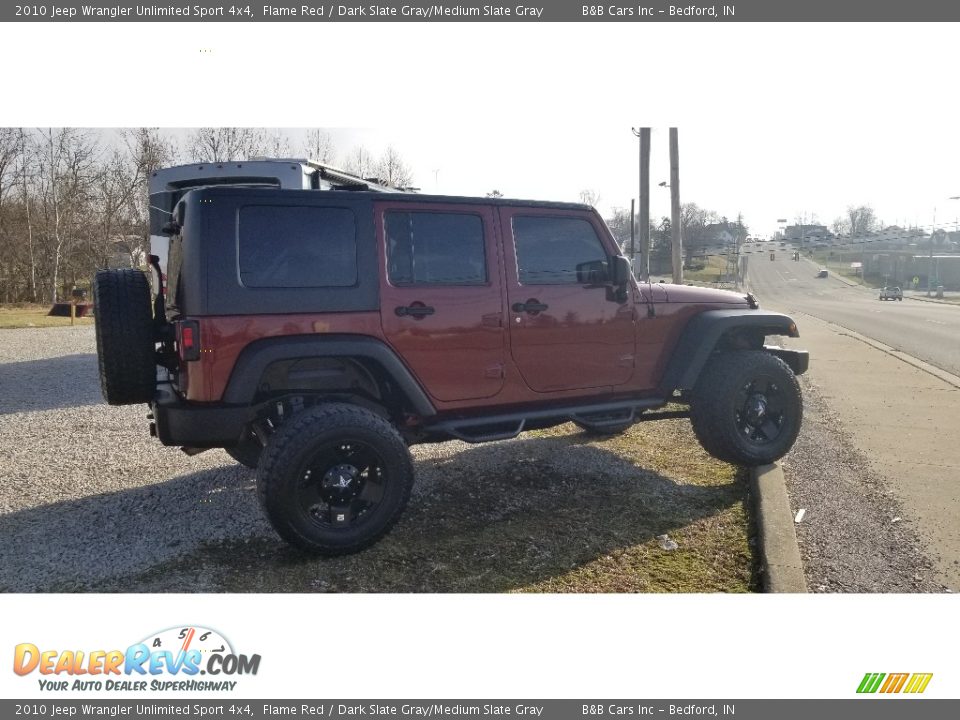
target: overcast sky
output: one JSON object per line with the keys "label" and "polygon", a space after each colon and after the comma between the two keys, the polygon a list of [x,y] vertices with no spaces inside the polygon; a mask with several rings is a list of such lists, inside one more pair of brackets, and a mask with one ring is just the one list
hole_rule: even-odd
{"label": "overcast sky", "polygon": [[[263,27],[232,23],[214,35],[209,25],[177,24],[156,53],[157,25],[131,23],[105,43],[86,44],[82,64],[63,64],[53,55],[41,57],[29,73],[7,74],[0,125],[33,125],[194,127],[200,125],[369,128],[335,133],[339,150],[360,142],[376,153],[391,142],[412,165],[416,183],[427,192],[482,194],[495,188],[510,196],[576,201],[585,188],[599,193],[601,212],[628,205],[638,191],[638,144],[630,126],[653,127],[652,217],[668,214],[669,192],[656,186],[668,177],[667,127],[680,128],[681,197],[732,218],[742,211],[752,231],[767,234],[777,230],[777,218],[815,217],[828,226],[850,204],[870,203],[885,223],[930,225],[956,222],[960,212],[960,165],[956,76],[956,27],[949,24],[569,24],[349,24],[295,23]],[[20,45],[74,43],[77,26],[26,24],[0,50],[0,61],[16,67]],[[178,73],[170,58],[195,58],[187,73]],[[85,38],[98,26],[84,26]]]}
{"label": "overcast sky", "polygon": [[[876,123],[839,123],[829,126],[815,119],[792,128],[777,122],[722,127],[692,123],[679,125],[681,202],[693,202],[733,219],[741,211],[753,231],[766,234],[776,231],[779,217],[793,222],[802,215],[828,225],[851,204],[871,204],[885,223],[931,225],[936,207],[938,223],[955,223],[960,214],[960,202],[947,199],[960,194],[960,151],[955,128],[915,127],[905,132]],[[464,129],[448,135],[433,128],[336,132],[337,145],[344,147],[359,141],[373,151],[392,143],[413,166],[416,184],[425,191],[456,194],[484,194],[495,187],[507,196],[578,201],[582,189],[599,193],[599,206],[606,216],[613,207],[629,207],[630,199],[638,195],[639,142],[628,123],[599,132],[553,124],[519,133],[514,129]],[[657,184],[669,180],[668,128],[652,129],[651,185],[651,217],[669,216],[669,190]]]}

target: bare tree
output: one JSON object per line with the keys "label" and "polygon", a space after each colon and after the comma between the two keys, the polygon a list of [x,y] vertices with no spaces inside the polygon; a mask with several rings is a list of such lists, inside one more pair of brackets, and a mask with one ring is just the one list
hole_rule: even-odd
{"label": "bare tree", "polygon": [[292,142],[288,136],[279,130],[275,130],[265,138],[265,156],[273,158],[289,158],[294,155]]}
{"label": "bare tree", "polygon": [[579,196],[582,203],[591,206],[595,208],[600,199],[600,194],[594,190],[588,189],[580,190]]}
{"label": "bare tree", "polygon": [[48,264],[47,273],[50,283],[51,302],[57,302],[61,265],[68,251],[83,238],[88,226],[89,200],[96,173],[96,144],[85,134],[72,128],[52,129],[41,131],[36,154],[38,169],[39,193],[43,218],[43,236]]}
{"label": "bare tree", "polygon": [[16,240],[11,229],[14,221],[15,210],[8,199],[12,197],[17,181],[17,163],[19,159],[19,140],[16,128],[0,128],[0,281],[9,302],[12,282],[16,269],[15,252]]}
{"label": "bare tree", "polygon": [[847,209],[847,222],[850,235],[855,237],[868,235],[876,230],[877,226],[877,219],[874,211],[872,207],[865,205],[859,206],[849,206]]}
{"label": "bare tree", "polygon": [[140,235],[141,250],[146,250],[149,243],[149,178],[153,172],[174,161],[177,155],[175,145],[156,128],[142,127],[121,132],[121,137],[126,150],[127,161],[132,167],[132,180],[135,186],[135,192],[131,202],[131,224],[130,233]]}
{"label": "bare tree", "polygon": [[236,160],[245,160],[265,154],[267,143],[263,131],[250,128],[222,127],[218,128],[199,128],[191,135],[188,147],[191,162],[224,162]]}
{"label": "bare tree", "polygon": [[328,131],[321,129],[312,129],[307,132],[306,140],[304,146],[304,153],[307,158],[323,163],[332,164],[334,155],[334,148],[332,138]]}
{"label": "bare tree", "polygon": [[353,174],[359,177],[364,178],[370,177],[374,169],[373,157],[368,150],[361,145],[357,145],[351,150],[346,160],[344,169]]}
{"label": "bare tree", "polygon": [[498,189],[494,189],[486,194],[486,197],[493,198],[500,198],[505,196],[501,193]]}
{"label": "bare tree", "polygon": [[706,232],[707,225],[717,222],[717,213],[700,207],[695,203],[686,203],[681,206],[680,218],[682,242],[684,251],[686,255],[686,262],[689,264],[697,250],[703,250],[709,242]]}
{"label": "bare tree", "polygon": [[374,170],[378,178],[389,187],[400,188],[410,187],[413,179],[411,171],[398,152],[392,145],[388,147],[375,166]]}
{"label": "bare tree", "polygon": [[629,246],[631,227],[631,219],[629,210],[621,208],[614,208],[612,216],[605,220],[611,233],[622,249],[626,250]]}

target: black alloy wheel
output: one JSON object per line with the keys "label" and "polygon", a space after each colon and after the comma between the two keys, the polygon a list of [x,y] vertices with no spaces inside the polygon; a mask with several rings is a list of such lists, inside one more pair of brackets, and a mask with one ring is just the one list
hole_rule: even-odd
{"label": "black alloy wheel", "polygon": [[359,551],[379,540],[398,520],[409,499],[414,477],[412,460],[406,442],[388,419],[366,408],[344,403],[326,403],[301,412],[284,422],[270,438],[260,458],[257,485],[261,505],[274,528],[284,540],[304,550],[323,555],[340,555]]}

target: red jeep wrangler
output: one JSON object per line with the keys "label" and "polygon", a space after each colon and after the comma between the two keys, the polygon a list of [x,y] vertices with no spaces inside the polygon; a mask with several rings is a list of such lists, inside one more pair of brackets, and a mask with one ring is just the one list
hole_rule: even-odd
{"label": "red jeep wrangler", "polygon": [[[181,196],[165,229],[170,238],[166,289],[152,301],[147,275],[138,270],[100,270],[94,283],[101,385],[109,404],[150,404],[151,431],[166,445],[181,445],[189,453],[221,447],[246,466],[258,468],[259,500],[278,534],[296,546],[325,555],[358,551],[386,534],[409,499],[414,474],[408,445],[456,439],[479,443],[515,437],[523,431],[572,421],[591,433],[617,433],[642,420],[689,415],[702,446],[721,460],[748,465],[769,464],[789,451],[800,429],[803,402],[795,375],[807,370],[807,353],[764,345],[766,336],[798,336],[790,317],[761,311],[752,295],[682,286],[637,283],[603,221],[591,207],[576,204],[375,192],[362,189],[298,190],[227,186],[191,189]],[[669,402],[689,409],[654,413]]]}

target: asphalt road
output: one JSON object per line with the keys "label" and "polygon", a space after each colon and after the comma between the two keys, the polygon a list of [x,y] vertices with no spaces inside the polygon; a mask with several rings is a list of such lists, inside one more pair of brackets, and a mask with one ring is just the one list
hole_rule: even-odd
{"label": "asphalt road", "polygon": [[876,340],[956,375],[960,375],[960,306],[926,302],[906,298],[902,301],[880,301],[876,290],[849,285],[831,275],[822,279],[816,278],[818,266],[809,260],[791,261],[788,254],[779,254],[774,262],[761,255],[750,259],[747,286],[759,299],[762,307],[766,303],[788,313],[802,312],[844,327]]}
{"label": "asphalt road", "polygon": [[[762,256],[750,259],[748,286],[759,298],[762,307],[790,313],[799,324],[801,338],[784,343],[811,351],[811,368],[802,378],[806,410],[800,439],[783,462],[792,509],[806,511],[797,529],[809,589],[815,592],[895,592],[960,590],[960,505],[954,481],[960,471],[960,447],[955,440],[960,429],[957,412],[960,382],[930,369],[931,365],[955,376],[960,374],[960,306],[914,300],[880,301],[877,291],[855,286],[833,277],[816,279],[818,266],[807,260],[796,262],[779,253],[775,261]],[[883,345],[901,351],[892,355]],[[905,355],[925,361],[925,367]]]}

